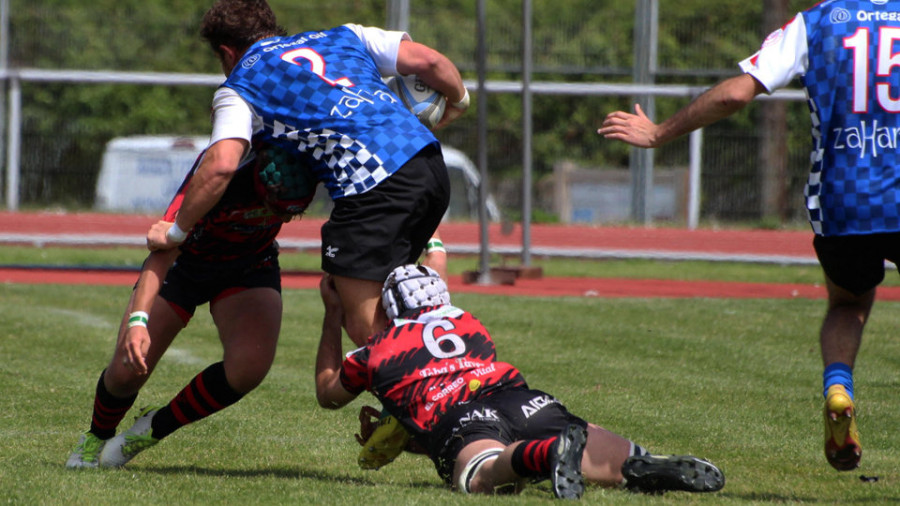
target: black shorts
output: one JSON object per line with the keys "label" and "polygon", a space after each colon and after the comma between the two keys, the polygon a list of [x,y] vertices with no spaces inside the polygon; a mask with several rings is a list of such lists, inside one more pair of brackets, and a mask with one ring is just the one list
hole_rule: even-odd
{"label": "black shorts", "polygon": [[838,286],[858,296],[874,288],[883,281],[885,273],[885,259],[897,264],[900,257],[900,233],[886,233],[881,234],[842,236],[815,236],[813,244],[820,263],[827,277]]}
{"label": "black shorts", "polygon": [[393,269],[400,265],[416,262],[444,216],[450,200],[450,183],[439,145],[429,145],[397,171],[372,189],[362,194],[339,198],[334,201],[334,208],[328,221],[322,226],[322,269],[330,274],[382,282]]}
{"label": "black shorts", "polygon": [[586,428],[587,422],[571,413],[556,399],[543,391],[524,388],[502,390],[474,401],[454,407],[444,414],[429,436],[426,446],[438,473],[445,482],[451,483],[456,458],[463,447],[474,441],[492,439],[507,445],[519,440],[546,439],[559,435],[567,425],[574,423]]}
{"label": "black shorts", "polygon": [[192,261],[188,258],[179,258],[169,271],[158,295],[165,300],[178,312],[186,324],[198,306],[250,288],[268,287],[281,293],[281,280],[277,249],[273,246],[263,254],[239,263],[226,265]]}

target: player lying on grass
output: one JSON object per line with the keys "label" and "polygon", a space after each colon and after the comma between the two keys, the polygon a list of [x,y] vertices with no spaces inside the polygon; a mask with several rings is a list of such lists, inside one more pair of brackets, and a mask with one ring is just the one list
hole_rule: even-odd
{"label": "player lying on grass", "polygon": [[[281,282],[276,236],[284,222],[302,213],[314,194],[315,180],[311,177],[285,181],[280,173],[304,174],[302,168],[280,150],[254,150],[255,154],[238,171],[219,203],[196,225],[178,249],[151,252],[143,266],[120,327],[114,354],[97,382],[89,431],[83,434],[65,465],[70,468],[123,466],[138,453],[154,445],[174,431],[232,405],[262,382],[274,359],[282,315]],[[197,306],[207,302],[223,348],[223,360],[212,364],[191,380],[167,405],[143,409],[131,428],[116,436],[116,429],[136,400],[136,396],[169,346],[190,320]],[[204,154],[200,156],[165,213],[165,221],[172,222]]]}
{"label": "player lying on grass", "polygon": [[724,486],[724,474],[711,462],[690,456],[655,456],[635,443],[569,413],[559,401],[543,391],[531,389],[515,366],[498,361],[490,334],[473,315],[451,305],[446,285],[435,271],[425,266],[405,265],[393,270],[383,285],[382,304],[389,322],[386,328],[370,337],[366,345],[344,356],[342,349],[342,304],[329,275],[324,276],[319,288],[326,309],[316,366],[316,389],[319,405],[337,410],[368,389],[411,435],[414,441],[430,456],[442,480],[463,493],[519,492],[527,483],[549,479],[557,498],[581,498],[585,481],[609,487],[622,486],[633,491],[655,494],[674,489],[695,492],[717,491]]}

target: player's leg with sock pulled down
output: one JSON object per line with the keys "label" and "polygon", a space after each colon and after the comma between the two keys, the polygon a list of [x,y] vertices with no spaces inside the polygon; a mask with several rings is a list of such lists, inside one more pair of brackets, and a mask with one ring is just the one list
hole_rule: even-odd
{"label": "player's leg with sock pulled down", "polygon": [[669,491],[708,492],[720,490],[724,485],[725,480],[724,475],[716,466],[706,460],[691,456],[668,456],[652,455],[641,446],[603,428],[593,424],[588,424],[588,440],[582,464],[582,470],[585,481],[605,486],[618,486],[633,492],[657,494]]}

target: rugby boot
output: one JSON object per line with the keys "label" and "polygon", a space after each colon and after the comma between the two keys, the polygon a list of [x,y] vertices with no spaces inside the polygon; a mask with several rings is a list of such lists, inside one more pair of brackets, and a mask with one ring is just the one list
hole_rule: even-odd
{"label": "rugby boot", "polygon": [[76,446],[71,453],[66,463],[66,468],[98,468],[99,456],[107,440],[100,439],[91,432],[86,432],[81,435]]}
{"label": "rugby boot", "polygon": [[587,440],[587,430],[579,425],[570,424],[561,433],[556,443],[555,451],[551,449],[550,458],[550,475],[553,492],[557,498],[570,499],[580,499],[583,494],[585,486],[581,469],[582,459]]}
{"label": "rugby boot", "polygon": [[666,456],[645,454],[645,455],[628,457],[623,465],[622,472],[625,479],[624,487],[630,491],[649,494],[660,494],[668,491],[713,492],[723,488],[725,481],[724,474],[711,462],[691,456]]}
{"label": "rugby boot", "polygon": [[120,434],[108,440],[101,453],[99,461],[101,467],[122,467],[138,454],[144,450],[157,444],[160,440],[153,437],[151,424],[154,415],[159,411],[159,407],[143,408],[132,427]]}
{"label": "rugby boot", "polygon": [[842,385],[837,384],[828,387],[824,409],[825,429],[825,456],[830,465],[841,472],[856,469],[859,465],[861,457],[861,445],[856,423],[855,408],[853,401]]}

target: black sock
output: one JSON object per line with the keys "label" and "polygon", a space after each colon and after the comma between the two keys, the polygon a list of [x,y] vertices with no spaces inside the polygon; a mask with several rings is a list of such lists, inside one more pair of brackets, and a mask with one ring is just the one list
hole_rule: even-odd
{"label": "black sock", "polygon": [[192,379],[190,383],[166,406],[159,410],[152,420],[152,436],[160,440],[183,426],[204,418],[233,404],[242,398],[244,394],[237,392],[228,384],[223,362],[219,362],[210,366]]}
{"label": "black sock", "polygon": [[117,427],[134,403],[138,394],[125,398],[119,398],[112,395],[106,388],[104,383],[105,369],[101,374],[96,387],[94,403],[90,428],[90,432],[99,438],[105,440],[114,436]]}

